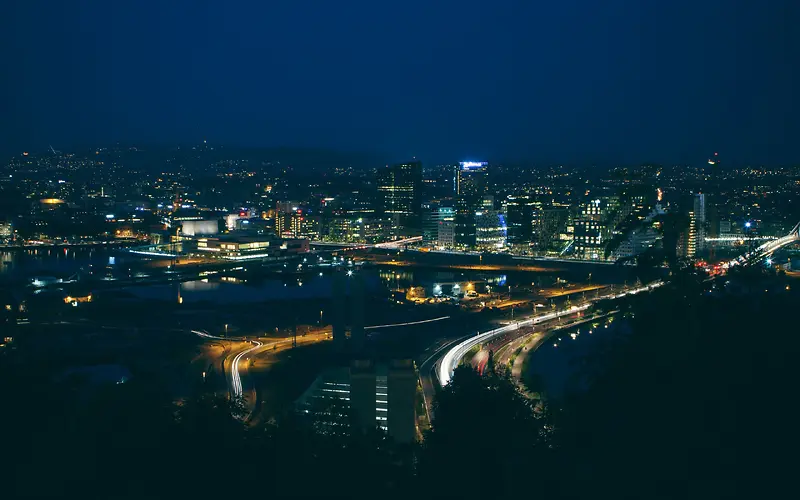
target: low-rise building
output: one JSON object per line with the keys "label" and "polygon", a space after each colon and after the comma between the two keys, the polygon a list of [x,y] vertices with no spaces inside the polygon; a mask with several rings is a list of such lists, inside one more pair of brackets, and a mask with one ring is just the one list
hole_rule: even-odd
{"label": "low-rise building", "polygon": [[277,239],[271,236],[231,235],[226,235],[218,237],[201,238],[197,239],[197,250],[201,252],[210,252],[225,258],[238,259],[276,257],[289,254],[304,253],[309,251],[309,243],[307,239]]}

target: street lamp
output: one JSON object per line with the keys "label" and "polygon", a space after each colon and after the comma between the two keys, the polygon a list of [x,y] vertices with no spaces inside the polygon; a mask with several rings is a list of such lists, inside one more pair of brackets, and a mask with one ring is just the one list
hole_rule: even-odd
{"label": "street lamp", "polygon": [[227,337],[228,331],[228,326],[230,325],[226,324],[224,326],[225,333],[224,331],[226,337]]}

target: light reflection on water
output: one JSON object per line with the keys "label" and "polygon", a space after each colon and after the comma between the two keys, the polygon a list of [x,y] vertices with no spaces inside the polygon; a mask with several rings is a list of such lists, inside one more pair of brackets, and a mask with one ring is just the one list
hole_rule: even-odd
{"label": "light reflection on water", "polygon": [[528,376],[532,376],[549,397],[559,399],[573,392],[581,392],[587,388],[587,376],[593,370],[583,362],[588,359],[597,360],[593,355],[599,351],[610,341],[621,338],[630,333],[629,325],[625,321],[617,320],[610,322],[606,319],[600,319],[595,322],[564,330],[559,332],[529,355],[526,365]]}
{"label": "light reflection on water", "polygon": [[181,283],[181,290],[184,292],[200,292],[216,290],[220,287],[220,283],[214,281],[204,280],[194,280]]}
{"label": "light reflection on water", "polygon": [[83,267],[87,267],[91,264],[98,265],[105,265],[109,254],[107,250],[58,248],[34,249],[6,251],[0,251],[0,274],[5,275],[33,273],[44,271],[55,273],[72,273]]}
{"label": "light reflection on water", "polygon": [[379,268],[379,276],[382,281],[394,287],[404,288],[410,286],[430,286],[441,283],[482,282],[493,285],[506,285],[509,277],[505,274],[480,272],[478,273],[473,272],[459,273],[436,271],[421,271],[407,270],[400,268]]}
{"label": "light reflection on water", "polygon": [[[177,301],[180,295],[180,303],[209,302],[220,304],[235,304],[254,303],[275,300],[296,300],[329,298],[333,291],[332,276],[311,274],[303,276],[288,276],[284,279],[269,279],[257,282],[235,282],[219,280],[194,280],[181,283],[179,287],[175,284],[130,287],[125,289],[135,297],[150,300]],[[381,285],[376,274],[368,271],[363,274],[367,292],[377,292]]]}

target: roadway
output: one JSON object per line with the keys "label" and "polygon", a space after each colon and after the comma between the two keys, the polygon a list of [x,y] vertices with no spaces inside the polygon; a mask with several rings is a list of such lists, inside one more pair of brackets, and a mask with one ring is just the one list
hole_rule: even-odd
{"label": "roadway", "polygon": [[[424,351],[416,360],[419,371],[425,406],[428,418],[430,422],[434,415],[432,404],[438,388],[438,375],[444,355],[460,343],[475,337],[471,335],[442,339]],[[517,348],[523,345],[531,331],[526,331],[522,329],[510,329],[505,334],[505,338],[501,335],[491,340],[495,343],[495,365],[507,364],[510,357]],[[483,354],[479,353],[475,356],[481,356],[480,359],[475,359],[473,364],[478,363],[480,368],[484,369],[488,360],[488,351],[483,351]]]}
{"label": "roadway", "polygon": [[661,281],[620,293],[614,293],[596,297],[578,305],[562,310],[530,317],[526,319],[514,322],[498,328],[472,336],[448,349],[439,363],[436,373],[440,386],[444,387],[450,382],[453,372],[467,352],[474,347],[511,332],[517,331],[521,328],[531,326],[587,310],[594,302],[605,299],[615,299],[645,291],[649,291],[663,284]]}
{"label": "roadway", "polygon": [[[228,338],[216,336],[203,331],[191,330],[194,334],[200,337],[218,342],[227,342],[230,348],[223,352],[221,362],[226,381],[227,391],[231,398],[241,398],[250,417],[256,412],[260,399],[258,386],[251,368],[263,369],[273,363],[276,354],[292,347],[292,337],[278,339],[270,338],[255,338],[251,340],[242,337]],[[296,337],[297,345],[319,342],[330,338],[330,332],[321,331]]]}
{"label": "roadway", "polygon": [[419,368],[420,380],[423,392],[425,406],[429,422],[431,422],[433,417],[433,409],[431,404],[436,393],[435,377],[435,373],[442,354],[456,343],[468,337],[468,335],[456,338],[451,338],[443,339],[427,349],[417,359],[417,364]]}

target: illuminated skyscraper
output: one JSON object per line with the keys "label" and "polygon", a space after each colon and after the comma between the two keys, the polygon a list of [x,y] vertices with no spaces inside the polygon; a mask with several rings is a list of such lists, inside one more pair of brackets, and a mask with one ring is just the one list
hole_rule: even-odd
{"label": "illuminated skyscraper", "polygon": [[488,191],[488,162],[460,162],[456,170],[456,174],[454,179],[455,185],[455,193],[457,197],[473,197],[477,200]]}
{"label": "illuminated skyscraper", "polygon": [[422,178],[422,166],[420,161],[398,164],[387,167],[378,173],[377,182],[377,189],[379,197],[379,204],[382,214],[392,219],[394,236],[413,236],[421,234],[421,217],[422,205],[421,200]]}
{"label": "illuminated skyscraper", "polygon": [[496,210],[486,210],[484,211],[476,212],[475,220],[476,240],[475,246],[480,250],[489,251],[498,251],[506,248],[507,238],[507,227],[504,215]]}
{"label": "illuminated skyscraper", "polygon": [[547,251],[551,250],[560,251],[564,249],[567,243],[558,238],[562,236],[566,236],[567,227],[570,216],[569,209],[562,206],[548,206],[546,207],[535,207],[532,213],[532,246],[539,251]]}
{"label": "illuminated skyscraper", "polygon": [[697,252],[698,235],[697,230],[697,219],[694,211],[690,211],[688,215],[689,219],[689,226],[682,237],[679,243],[679,254],[685,257],[692,258],[696,256]]}
{"label": "illuminated skyscraper", "polygon": [[702,193],[694,195],[693,204],[693,211],[690,215],[693,219],[692,223],[694,224],[696,234],[695,235],[695,247],[697,251],[701,251],[705,249],[705,239],[707,231],[707,220],[706,199],[706,195]]}
{"label": "illuminated skyscraper", "polygon": [[509,246],[518,250],[527,250],[530,246],[532,241],[533,217],[533,211],[537,204],[527,195],[519,196],[509,195],[505,203],[505,211],[508,230],[507,236]]}
{"label": "illuminated skyscraper", "polygon": [[604,260],[605,247],[609,232],[605,220],[607,216],[607,205],[602,199],[594,199],[580,204],[575,218],[574,233],[574,253],[577,258],[588,260]]}
{"label": "illuminated skyscraper", "polygon": [[461,162],[457,168],[454,177],[454,189],[456,197],[455,238],[456,246],[473,248],[476,244],[475,215],[478,210],[482,196],[488,192],[488,162]]}
{"label": "illuminated skyscraper", "polygon": [[424,205],[423,212],[423,244],[440,248],[453,248],[454,223],[455,211],[451,206],[442,206],[437,201]]}

